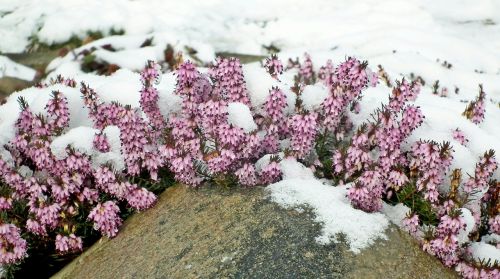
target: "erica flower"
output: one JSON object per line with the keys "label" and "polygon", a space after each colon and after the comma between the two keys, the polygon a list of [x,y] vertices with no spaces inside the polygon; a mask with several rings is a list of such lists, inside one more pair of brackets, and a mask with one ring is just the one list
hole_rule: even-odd
{"label": "erica flower", "polygon": [[229,102],[240,102],[249,105],[250,101],[246,87],[241,64],[238,58],[222,58],[218,57],[216,64],[211,70],[211,75],[217,82],[216,86],[218,86],[221,91],[223,98]]}
{"label": "erica flower", "polygon": [[372,212],[380,210],[382,203],[382,199],[383,187],[381,183],[381,176],[379,172],[375,171],[366,171],[361,175],[351,188],[348,189],[347,195],[351,203],[354,207],[362,210],[368,212]]}
{"label": "erica flower", "polygon": [[277,55],[274,54],[270,56],[272,57],[266,58],[266,60],[264,66],[268,72],[273,78],[278,79],[277,77],[282,74],[283,70],[283,66],[282,62],[278,59]]}
{"label": "erica flower", "polygon": [[82,250],[82,238],[78,237],[73,234],[71,234],[68,236],[58,234],[56,237],[55,244],[56,250],[61,253],[67,253],[71,252],[80,251]]}
{"label": "erica flower", "polygon": [[143,112],[146,114],[150,121],[152,130],[150,132],[151,137],[155,139],[159,137],[165,126],[164,120],[159,108],[158,103],[159,98],[157,89],[154,87],[154,83],[158,83],[160,76],[160,65],[152,61],[148,61],[145,68],[141,74],[141,78],[143,85],[143,87],[140,92],[141,93],[140,104]]}
{"label": "erica flower", "polygon": [[257,179],[255,167],[251,164],[246,163],[239,169],[235,172],[236,177],[237,177],[240,184],[244,186],[255,186],[257,183]]}
{"label": "erica flower", "polygon": [[500,274],[500,270],[497,268],[493,267],[479,266],[479,267],[472,264],[470,264],[464,261],[461,261],[457,266],[457,270],[461,276],[465,279],[494,279],[499,278]]}
{"label": "erica flower", "polygon": [[481,83],[479,86],[479,91],[480,91],[478,96],[475,100],[470,102],[463,113],[464,116],[473,122],[473,123],[478,124],[484,119],[485,107],[485,97],[486,95],[483,89],[483,87]]}
{"label": "erica flower", "polygon": [[99,230],[103,234],[111,238],[117,235],[118,229],[121,225],[122,221],[118,214],[120,210],[114,201],[108,201],[102,204],[97,204],[97,206],[92,209],[88,217],[88,219],[94,222],[94,229]]}
{"label": "erica flower", "polygon": [[308,53],[304,53],[304,60],[300,67],[299,72],[301,79],[304,84],[312,84],[314,81],[315,77],[315,73],[314,73],[312,61],[310,56]]}
{"label": "erica flower", "polygon": [[264,109],[267,115],[275,124],[279,124],[283,123],[284,110],[287,106],[286,97],[284,93],[277,87],[273,87],[269,92],[269,94],[264,105]]}
{"label": "erica flower", "polygon": [[300,114],[294,115],[291,119],[290,127],[291,137],[291,148],[297,158],[304,158],[311,150],[313,146],[317,131],[317,113],[309,113],[307,114]]}
{"label": "erica flower", "polygon": [[282,172],[278,162],[274,161],[271,161],[270,163],[263,168],[259,174],[259,177],[260,183],[265,185],[276,182],[280,180],[282,176]]}
{"label": "erica flower", "polygon": [[408,216],[406,216],[403,220],[403,227],[412,235],[416,236],[419,226],[419,216],[416,214],[412,214]]}
{"label": "erica flower", "polygon": [[12,205],[12,198],[8,197],[9,198],[4,197],[0,197],[0,210],[6,210],[11,209]]}
{"label": "erica flower", "polygon": [[464,132],[462,131],[458,128],[457,128],[452,132],[453,139],[457,140],[461,145],[466,146],[468,142],[468,140],[465,136]]}
{"label": "erica flower", "polygon": [[468,178],[468,179],[465,183],[463,188],[466,193],[470,193],[476,190],[482,190],[488,185],[488,181],[498,167],[496,160],[494,150],[489,150],[481,157],[479,162],[476,165],[475,171],[475,175]]}
{"label": "erica flower", "polygon": [[322,81],[326,86],[330,86],[336,82],[336,79],[334,66],[332,60],[328,59],[325,66],[321,66],[318,72],[318,79]]}
{"label": "erica flower", "polygon": [[12,224],[0,224],[0,264],[12,264],[26,256],[27,242],[21,237],[19,228]]}
{"label": "erica flower", "polygon": [[490,231],[491,233],[500,234],[500,214],[498,214],[495,216],[490,218],[488,222],[490,229]]}
{"label": "erica flower", "polygon": [[156,201],[156,196],[151,192],[143,188],[136,187],[135,189],[129,192],[126,196],[127,201],[129,205],[138,210],[143,210],[152,207],[153,205]]}

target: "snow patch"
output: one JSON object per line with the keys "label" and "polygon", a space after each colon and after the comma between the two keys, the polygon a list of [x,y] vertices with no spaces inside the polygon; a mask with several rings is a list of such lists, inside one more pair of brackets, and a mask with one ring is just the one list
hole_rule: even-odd
{"label": "snow patch", "polygon": [[302,100],[304,106],[307,110],[311,111],[319,109],[324,100],[329,96],[329,92],[327,88],[321,84],[317,83],[313,85],[308,85],[304,87],[303,91],[300,97]]}
{"label": "snow patch", "polygon": [[500,249],[499,249],[492,245],[486,243],[480,242],[473,242],[469,247],[470,250],[474,259],[478,261],[483,260],[488,261],[489,259],[492,263],[496,261],[500,262]]}
{"label": "snow patch", "polygon": [[246,105],[240,102],[232,102],[234,103],[229,103],[227,108],[228,114],[228,122],[233,125],[237,127],[241,128],[247,133],[252,132],[257,129],[257,124],[255,123],[251,113],[250,108]]}
{"label": "snow patch", "polygon": [[33,81],[37,72],[33,69],[23,65],[15,62],[5,56],[0,55],[0,78],[5,77],[12,77],[28,81]]}

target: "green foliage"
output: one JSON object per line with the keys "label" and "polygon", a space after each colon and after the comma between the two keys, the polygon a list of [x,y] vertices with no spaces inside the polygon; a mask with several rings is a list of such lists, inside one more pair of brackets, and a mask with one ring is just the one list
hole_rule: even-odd
{"label": "green foliage", "polygon": [[433,209],[431,203],[423,197],[422,193],[417,191],[415,181],[411,181],[401,188],[401,190],[396,193],[389,202],[395,204],[402,203],[410,208],[414,212],[418,214],[420,219],[423,224],[430,225],[437,225],[439,221],[436,214]]}

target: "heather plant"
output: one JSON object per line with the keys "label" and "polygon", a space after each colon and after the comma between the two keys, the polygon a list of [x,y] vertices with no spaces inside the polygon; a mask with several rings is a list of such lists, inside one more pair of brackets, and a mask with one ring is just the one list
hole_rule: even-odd
{"label": "heather plant", "polygon": [[475,124],[477,124],[481,123],[484,118],[485,108],[485,101],[486,95],[483,89],[483,87],[481,83],[479,86],[479,93],[475,100],[469,102],[466,108],[463,113],[464,116]]}
{"label": "heather plant", "polygon": [[[262,105],[252,104],[241,63],[235,58],[218,58],[206,73],[198,70],[194,63],[187,61],[177,65],[175,93],[182,99],[181,110],[167,115],[160,109],[157,85],[162,74],[158,64],[149,60],[141,74],[140,107],[104,102],[89,85],[60,77],[38,86],[48,88],[56,83],[79,89],[94,130],[91,152],[67,145],[64,154],[55,155],[52,150],[55,140],[67,132],[71,115],[64,92],[55,90],[43,113],[36,115],[22,97],[19,101],[21,110],[16,126],[16,135],[5,148],[7,152],[0,159],[0,246],[0,264],[11,266],[21,262],[28,254],[30,245],[37,243],[50,243],[58,254],[79,253],[98,233],[108,237],[116,236],[125,217],[132,212],[147,209],[153,205],[163,185],[177,182],[194,187],[213,183],[222,187],[267,185],[283,179],[280,160],[290,156],[313,170],[317,176],[331,179],[336,184],[349,184],[347,196],[354,207],[369,212],[379,211],[384,203],[402,203],[412,210],[403,223],[403,227],[419,240],[424,250],[436,256],[447,266],[457,266],[464,277],[474,278],[475,274],[498,275],[498,263],[476,263],[467,253],[469,240],[500,231],[499,202],[499,184],[491,178],[497,167],[494,151],[488,151],[479,159],[474,172],[463,183],[461,171],[456,169],[449,184],[447,178],[453,159],[452,144],[420,140],[407,149],[403,148],[409,137],[423,122],[424,116],[420,108],[412,104],[419,94],[421,85],[418,81],[396,80],[387,102],[371,114],[371,118],[356,126],[350,118],[360,112],[360,104],[365,88],[378,85],[378,75],[369,68],[367,63],[351,57],[336,65],[330,60],[316,72],[310,55],[306,54],[303,60],[289,60],[286,69],[276,55],[268,58],[263,65],[273,80],[278,81],[285,70],[295,74],[293,87],[289,88],[271,87]],[[303,106],[304,87],[313,85],[325,86],[328,94],[316,108]],[[466,110],[466,116],[478,124],[484,116],[484,93],[481,86],[481,95]],[[119,134],[121,163],[113,160],[101,160],[99,156],[112,151],[111,132],[114,128]],[[462,145],[468,144],[464,133],[457,128],[452,135]],[[234,117],[233,110],[249,119],[244,124]],[[285,89],[295,94],[295,103],[290,105]],[[465,217],[469,212],[474,221],[471,225]]]}

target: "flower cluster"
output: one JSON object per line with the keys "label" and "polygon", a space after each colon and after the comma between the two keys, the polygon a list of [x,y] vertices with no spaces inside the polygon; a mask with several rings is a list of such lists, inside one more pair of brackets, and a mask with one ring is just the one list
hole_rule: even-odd
{"label": "flower cluster", "polygon": [[485,108],[485,101],[486,95],[483,89],[483,87],[481,83],[479,86],[479,94],[475,100],[470,102],[467,106],[463,114],[467,119],[471,120],[474,124],[478,124],[481,123],[484,118]]}
{"label": "flower cluster", "polygon": [[[16,263],[26,256],[26,236],[53,241],[59,254],[81,251],[85,240],[79,233],[82,220],[105,236],[115,237],[122,222],[122,209],[144,210],[156,202],[155,194],[133,182],[138,180],[157,181],[163,171],[172,175],[175,181],[195,187],[209,182],[226,187],[237,185],[249,187],[277,182],[283,178],[280,160],[290,156],[314,170],[317,175],[349,184],[347,197],[354,207],[369,212],[380,211],[384,202],[403,202],[413,210],[403,221],[403,227],[420,240],[425,250],[439,258],[447,266],[459,266],[464,277],[484,271],[493,274],[488,266],[480,270],[463,256],[463,246],[459,239],[466,228],[461,209],[470,211],[475,221],[475,233],[500,233],[500,218],[496,209],[498,202],[498,183],[490,178],[498,167],[493,151],[488,151],[478,162],[474,173],[462,185],[460,169],[454,170],[450,191],[444,191],[445,179],[453,160],[451,144],[419,140],[408,151],[403,148],[412,132],[423,123],[424,117],[420,108],[410,103],[416,99],[422,85],[417,81],[397,80],[387,103],[373,113],[370,120],[356,127],[350,117],[354,113],[359,113],[363,90],[378,83],[378,76],[364,62],[351,57],[336,65],[330,60],[316,72],[310,56],[306,53],[303,62],[290,60],[287,69],[296,73],[293,88],[272,87],[259,107],[252,105],[240,61],[235,58],[218,58],[205,75],[190,61],[180,63],[176,71],[177,84],[174,93],[182,99],[181,110],[167,114],[159,109],[159,93],[155,86],[160,80],[162,73],[159,65],[149,60],[141,74],[139,107],[125,106],[115,102],[105,103],[88,84],[80,83],[80,91],[95,133],[91,138],[92,154],[67,145],[64,156],[55,156],[51,147],[54,140],[68,131],[70,112],[64,92],[54,91],[44,114],[34,114],[24,99],[20,99],[21,111],[16,124],[15,136],[5,148],[7,156],[0,157],[0,211],[7,213],[0,216],[0,264]],[[303,87],[319,83],[328,90],[326,98],[315,108],[307,108],[302,102]],[[110,128],[119,129],[121,169],[111,162],[97,161],[94,154],[105,154],[117,148],[114,141],[106,131]],[[481,86],[481,94],[465,113],[475,124],[484,118],[484,93]],[[263,66],[273,79],[285,78],[283,65],[275,55],[264,61]],[[464,146],[468,141],[461,130],[455,129],[452,136]],[[243,125],[235,120],[233,108],[241,108],[241,116],[250,122]],[[20,218],[11,212],[20,204],[26,204],[25,216]],[[77,87],[76,82],[61,77],[51,82]],[[288,99],[294,93],[294,104]],[[423,211],[418,206],[426,206]]]}
{"label": "flower cluster", "polygon": [[457,269],[462,277],[466,279],[479,279],[486,278],[484,279],[495,278],[499,278],[500,276],[500,269],[496,268],[492,268],[480,266],[478,266],[464,262],[460,262],[457,267]]}
{"label": "flower cluster", "polygon": [[469,140],[466,137],[463,131],[458,128],[456,128],[452,133],[453,139],[454,139],[460,143],[461,145],[466,146]]}
{"label": "flower cluster", "polygon": [[26,255],[27,245],[26,241],[21,237],[19,228],[12,224],[0,224],[0,264],[10,264],[15,262],[25,257]]}
{"label": "flower cluster", "polygon": [[278,59],[277,55],[274,54],[270,56],[272,57],[267,58],[265,62],[264,66],[268,72],[273,78],[278,79],[278,75],[281,75],[283,72],[283,66],[282,62]]}
{"label": "flower cluster", "polygon": [[412,153],[413,157],[410,166],[418,174],[417,187],[418,190],[424,192],[424,197],[431,202],[437,202],[439,194],[438,191],[438,187],[444,182],[444,175],[451,164],[453,158],[452,153],[453,151],[449,143],[446,142],[440,145],[432,141],[417,141],[412,147]]}
{"label": "flower cluster", "polygon": [[449,214],[442,216],[435,232],[435,236],[432,240],[424,242],[424,250],[437,257],[447,266],[453,266],[459,262],[458,249],[459,251],[458,235],[460,231],[465,229],[465,224],[462,217],[459,214],[460,212],[456,210],[452,210]]}

